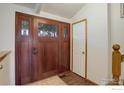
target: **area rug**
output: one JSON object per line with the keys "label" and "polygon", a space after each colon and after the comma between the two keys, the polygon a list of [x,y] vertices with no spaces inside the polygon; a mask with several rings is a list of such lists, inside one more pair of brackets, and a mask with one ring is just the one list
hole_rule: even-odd
{"label": "area rug", "polygon": [[53,76],[48,78],[47,78],[39,81],[28,84],[29,85],[68,85],[57,76]]}

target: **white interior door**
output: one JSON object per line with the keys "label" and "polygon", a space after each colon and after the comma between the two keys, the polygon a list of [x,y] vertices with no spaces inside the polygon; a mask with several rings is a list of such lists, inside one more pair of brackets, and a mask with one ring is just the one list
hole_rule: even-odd
{"label": "white interior door", "polygon": [[80,22],[75,24],[73,24],[73,72],[74,72],[79,75],[83,77],[85,77],[85,63],[86,49],[85,45],[86,43],[86,35],[85,37],[86,33],[86,25],[85,21]]}

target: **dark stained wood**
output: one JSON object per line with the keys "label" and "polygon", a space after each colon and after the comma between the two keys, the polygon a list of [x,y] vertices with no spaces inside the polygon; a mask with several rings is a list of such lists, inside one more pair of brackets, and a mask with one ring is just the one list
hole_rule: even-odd
{"label": "dark stained wood", "polygon": [[37,31],[38,33],[38,24],[41,23],[46,24],[50,24],[54,25],[59,24],[55,22],[50,20],[43,20],[39,18],[36,19],[34,19],[34,24],[33,39],[33,47],[37,49],[38,51],[38,52],[35,56],[33,53],[33,57],[35,60],[33,62],[32,69],[33,67],[32,73],[33,71],[33,77],[34,77],[33,79],[34,81],[37,80],[53,75],[57,74],[58,73],[58,69],[57,67],[59,63],[59,35],[58,38],[54,38],[42,37],[38,36]]}
{"label": "dark stained wood", "polygon": [[[15,40],[16,44],[16,50],[15,48],[16,53],[15,51],[16,58],[15,56],[16,60],[15,58],[16,62],[16,84],[25,84],[30,82],[31,80],[31,54],[32,42],[31,38],[32,40],[32,17],[31,17],[27,15],[21,15],[17,13],[16,14],[16,36],[15,34],[16,42]],[[27,20],[29,23],[29,35],[27,36],[21,36],[21,24],[22,20]]]}
{"label": "dark stained wood", "polygon": [[[62,36],[61,41],[62,47],[61,48],[61,52],[62,50],[61,55],[61,72],[62,72],[66,71],[70,69],[70,28],[69,30],[70,26],[69,24],[63,24],[61,25],[62,27],[62,34],[61,38]],[[64,28],[67,28],[67,36],[65,39],[64,36]]]}
{"label": "dark stained wood", "polygon": [[[67,35],[69,36],[65,39],[63,38],[63,34],[64,34],[63,30],[65,26],[68,28],[68,33],[70,33],[69,31],[70,25],[66,23],[60,22],[55,20],[45,19],[47,18],[42,18],[26,14],[17,12],[16,15],[16,37],[15,35],[16,40],[15,43],[16,41],[15,47],[16,45],[16,84],[25,84],[42,79],[50,76],[55,75],[61,72],[66,71],[70,69],[70,47],[70,34]],[[56,25],[58,28],[58,36],[57,38],[53,38],[43,37],[38,36],[38,25],[39,23]],[[22,19],[23,20],[28,20],[30,25],[30,31],[28,36],[24,37],[23,38],[20,34],[20,29]]]}
{"label": "dark stained wood", "polygon": [[59,74],[59,77],[68,85],[97,85],[97,84],[93,82],[78,75],[70,71],[69,71]]}

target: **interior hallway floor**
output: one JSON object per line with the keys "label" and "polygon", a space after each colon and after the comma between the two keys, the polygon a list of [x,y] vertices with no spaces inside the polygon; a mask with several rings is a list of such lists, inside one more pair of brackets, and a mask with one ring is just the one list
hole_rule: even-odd
{"label": "interior hallway floor", "polygon": [[70,71],[68,71],[63,73],[62,73],[58,75],[47,78],[39,81],[28,84],[29,85],[97,85],[92,82],[74,73]]}

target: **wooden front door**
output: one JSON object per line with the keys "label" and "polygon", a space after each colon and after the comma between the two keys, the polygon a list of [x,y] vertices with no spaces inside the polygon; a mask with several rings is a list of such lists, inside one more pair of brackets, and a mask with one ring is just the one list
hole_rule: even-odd
{"label": "wooden front door", "polygon": [[59,23],[53,21],[41,19],[42,18],[38,19],[39,18],[35,19],[34,18],[34,23],[33,40],[33,53],[32,58],[33,56],[33,66],[32,64],[33,72],[32,70],[33,74],[33,80],[36,80],[50,76],[58,73],[58,68],[57,68],[59,64],[59,55],[60,51],[59,53],[60,48],[59,50],[60,44],[59,46],[60,34],[60,28]]}
{"label": "wooden front door", "polygon": [[58,74],[57,73],[69,70],[69,46],[69,24],[43,18],[38,17],[17,12],[16,15],[16,39],[15,43],[16,47],[16,84],[26,84],[35,81],[54,75]]}

